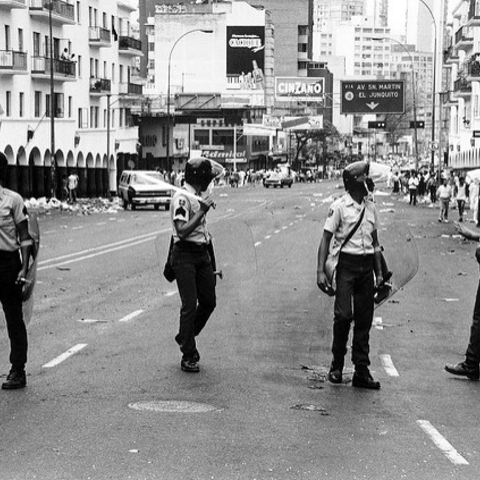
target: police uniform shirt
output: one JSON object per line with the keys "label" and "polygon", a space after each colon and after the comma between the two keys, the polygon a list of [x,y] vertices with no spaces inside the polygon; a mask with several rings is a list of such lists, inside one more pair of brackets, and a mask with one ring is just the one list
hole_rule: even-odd
{"label": "police uniform shirt", "polygon": [[23,221],[27,219],[24,203],[22,198],[19,194],[15,192],[0,186],[0,251],[8,251],[12,252],[18,250],[20,246],[17,231],[17,226]]}
{"label": "police uniform shirt", "polygon": [[342,252],[354,255],[374,254],[373,239],[372,234],[374,230],[377,230],[378,218],[376,207],[372,200],[367,199],[359,205],[347,192],[345,195],[334,201],[329,210],[324,229],[333,234],[332,243],[330,248],[332,252],[340,248],[344,240],[355,226],[365,205],[365,211],[364,216],[360,225],[353,236],[343,248]]}
{"label": "police uniform shirt", "polygon": [[[180,239],[178,236],[174,225],[177,220],[188,222],[200,209],[200,204],[198,200],[191,195],[197,196],[195,189],[185,182],[184,190],[192,195],[186,194],[181,191],[177,191],[174,195],[170,209],[173,226],[173,237],[176,244]],[[206,217],[203,215],[199,223],[184,241],[193,242],[199,244],[204,244],[209,242],[209,234],[206,225]]]}

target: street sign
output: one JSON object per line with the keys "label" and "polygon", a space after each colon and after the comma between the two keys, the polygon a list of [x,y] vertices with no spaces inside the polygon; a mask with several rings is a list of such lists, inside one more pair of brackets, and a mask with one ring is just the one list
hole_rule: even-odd
{"label": "street sign", "polygon": [[341,102],[341,114],[397,114],[404,113],[405,109],[404,81],[341,81],[341,89],[342,93]]}

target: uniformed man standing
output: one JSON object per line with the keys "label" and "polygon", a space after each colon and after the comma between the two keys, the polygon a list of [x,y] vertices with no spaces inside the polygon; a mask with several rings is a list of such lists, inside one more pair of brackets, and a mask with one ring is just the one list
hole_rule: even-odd
{"label": "uniformed man standing", "polygon": [[18,389],[26,386],[26,380],[25,365],[27,361],[27,334],[22,311],[22,289],[27,271],[33,242],[28,231],[28,221],[24,204],[22,197],[14,191],[4,188],[8,166],[8,161],[4,154],[0,153],[0,298],[5,316],[11,348],[10,359],[11,369],[1,389]]}
{"label": "uniformed man standing", "polygon": [[352,386],[370,389],[380,389],[380,383],[372,378],[369,369],[369,335],[373,319],[375,287],[383,284],[381,260],[381,248],[378,243],[377,230],[378,219],[375,204],[369,199],[366,183],[368,179],[369,165],[365,162],[354,162],[346,167],[343,173],[344,184],[347,193],[332,203],[329,210],[318,252],[317,283],[321,290],[328,293],[333,290],[325,272],[325,264],[333,238],[338,249],[348,238],[350,232],[354,232],[350,239],[342,246],[336,271],[336,287],[334,309],[333,342],[332,349],[333,359],[328,376],[329,381],[333,383],[341,383],[350,325],[353,321],[352,361],[355,367]]}
{"label": "uniformed man standing", "polygon": [[196,344],[196,338],[205,326],[216,306],[215,279],[211,255],[211,238],[206,225],[206,214],[214,205],[213,199],[206,194],[211,181],[223,172],[223,167],[216,162],[203,158],[196,158],[188,161],[185,170],[185,178],[184,191],[177,191],[172,199],[171,212],[173,231],[173,245],[171,261],[181,300],[180,321],[179,332],[175,338],[182,352],[181,369],[187,372],[199,372],[198,364],[200,357]]}

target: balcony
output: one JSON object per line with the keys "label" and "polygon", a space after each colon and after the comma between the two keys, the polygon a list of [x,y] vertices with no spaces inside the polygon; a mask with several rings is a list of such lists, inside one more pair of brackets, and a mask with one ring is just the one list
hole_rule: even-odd
{"label": "balcony", "polygon": [[452,46],[449,46],[443,53],[443,60],[444,66],[450,66],[459,62],[460,58],[458,54]]}
{"label": "balcony", "polygon": [[142,84],[138,84],[132,83],[128,82],[130,83],[121,83],[119,86],[119,94],[133,96],[141,96],[143,92],[143,86]]}
{"label": "balcony", "polygon": [[89,42],[90,46],[107,47],[111,46],[111,31],[102,27],[92,26],[89,29]]}
{"label": "balcony", "polygon": [[26,0],[0,0],[0,9],[7,9],[7,10],[19,8],[27,8]]}
{"label": "balcony", "polygon": [[477,0],[470,0],[470,9],[469,9],[467,25],[471,27],[478,26],[480,26],[480,5]]}
{"label": "balcony", "polygon": [[137,6],[134,4],[136,3],[131,0],[117,0],[117,3],[118,7],[125,9],[131,12],[133,12],[137,10]]}
{"label": "balcony", "polygon": [[453,90],[457,97],[459,96],[462,97],[467,97],[471,96],[472,92],[472,87],[471,82],[470,82],[465,78],[460,78],[455,81],[454,84]]}
{"label": "balcony", "polygon": [[28,74],[27,67],[27,52],[18,52],[10,50],[0,50],[0,75]]}
{"label": "balcony", "polygon": [[476,54],[471,57],[471,59],[467,62],[466,66],[467,78],[468,81],[480,81],[480,61],[476,60],[478,56],[480,59],[480,54]]}
{"label": "balcony", "polygon": [[52,23],[59,25],[75,25],[75,16],[74,5],[68,3],[62,0],[29,0],[30,2],[29,10],[32,17],[43,18],[48,21],[51,5]]}
{"label": "balcony", "polygon": [[90,95],[97,96],[103,95],[111,93],[111,80],[107,79],[92,77],[90,80]]}
{"label": "balcony", "polygon": [[143,56],[141,50],[142,46],[142,42],[132,37],[124,36],[119,36],[119,53],[122,54],[134,56]]}
{"label": "balcony", "polygon": [[467,26],[462,26],[455,34],[455,48],[470,46],[473,44],[473,29]]}
{"label": "balcony", "polygon": [[[58,59],[53,59],[53,68],[54,80],[67,81],[76,81],[76,62]],[[50,58],[46,57],[34,56],[32,59],[32,68],[31,75],[35,78],[50,78],[51,66]]]}

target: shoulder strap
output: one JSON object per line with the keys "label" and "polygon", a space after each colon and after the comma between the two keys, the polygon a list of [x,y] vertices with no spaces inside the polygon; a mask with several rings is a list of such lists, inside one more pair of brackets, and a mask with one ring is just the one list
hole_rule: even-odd
{"label": "shoulder strap", "polygon": [[348,243],[358,229],[363,219],[366,207],[366,204],[362,211],[358,220],[343,242],[340,248],[340,250]]}

